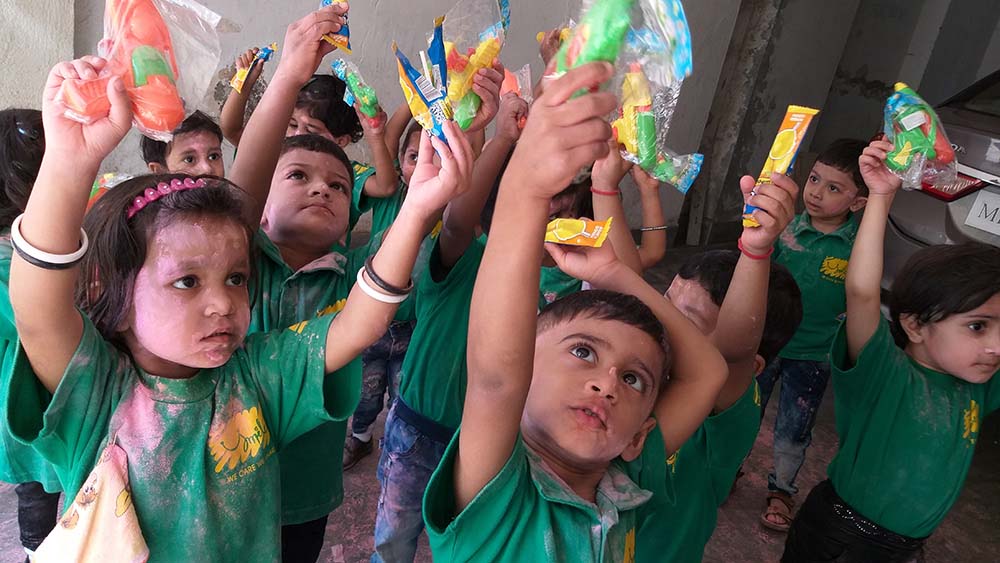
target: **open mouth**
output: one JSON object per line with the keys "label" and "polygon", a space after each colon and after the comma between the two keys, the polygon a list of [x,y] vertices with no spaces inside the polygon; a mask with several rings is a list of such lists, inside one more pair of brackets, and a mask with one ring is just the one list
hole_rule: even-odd
{"label": "open mouth", "polygon": [[588,407],[578,407],[573,409],[575,412],[578,420],[585,426],[596,429],[607,429],[606,422],[603,413]]}
{"label": "open mouth", "polygon": [[201,340],[210,341],[219,341],[228,340],[233,335],[229,330],[220,329],[206,336]]}

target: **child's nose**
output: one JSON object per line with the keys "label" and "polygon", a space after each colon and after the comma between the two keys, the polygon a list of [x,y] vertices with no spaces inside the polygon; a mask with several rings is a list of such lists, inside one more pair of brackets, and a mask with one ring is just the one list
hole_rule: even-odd
{"label": "child's nose", "polygon": [[217,315],[222,316],[228,316],[233,313],[235,305],[234,301],[229,291],[224,288],[217,288],[207,292],[206,315],[211,316]]}

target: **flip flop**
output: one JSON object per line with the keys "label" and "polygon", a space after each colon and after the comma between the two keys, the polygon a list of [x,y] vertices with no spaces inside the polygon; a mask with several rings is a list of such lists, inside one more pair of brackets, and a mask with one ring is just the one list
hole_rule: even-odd
{"label": "flip flop", "polygon": [[[791,513],[795,503],[789,496],[784,493],[771,491],[767,496],[767,504],[764,512],[760,517],[762,525],[768,529],[780,532],[788,532],[793,518]],[[779,524],[768,519],[769,516],[776,517],[780,520]],[[771,501],[778,500],[785,510],[776,507],[778,506]]]}

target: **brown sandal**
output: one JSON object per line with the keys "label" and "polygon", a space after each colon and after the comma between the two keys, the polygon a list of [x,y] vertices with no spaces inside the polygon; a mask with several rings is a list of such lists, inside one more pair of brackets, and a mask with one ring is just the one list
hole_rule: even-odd
{"label": "brown sandal", "polygon": [[[788,532],[792,521],[792,510],[795,504],[793,499],[783,492],[777,492],[773,491],[768,493],[767,498],[767,504],[764,512],[760,518],[762,525],[768,529],[780,532]],[[780,523],[773,522],[767,517],[775,517],[780,520]],[[774,503],[773,501],[778,501],[780,506]]]}

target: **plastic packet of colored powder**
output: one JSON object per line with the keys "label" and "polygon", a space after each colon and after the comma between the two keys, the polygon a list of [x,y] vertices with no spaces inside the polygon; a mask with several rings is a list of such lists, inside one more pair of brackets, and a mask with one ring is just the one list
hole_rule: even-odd
{"label": "plastic packet of colored powder", "polygon": [[564,245],[598,248],[603,245],[610,231],[613,218],[609,218],[604,221],[597,221],[586,219],[556,218],[548,224],[546,229],[545,242],[549,242]]}
{"label": "plastic packet of colored powder", "polygon": [[356,65],[351,62],[341,59],[337,59],[330,64],[336,76],[346,84],[344,102],[352,108],[357,102],[361,112],[373,127],[379,125],[379,116],[381,108],[374,88],[367,84]]}
{"label": "plastic packet of colored powder", "polygon": [[887,157],[886,164],[889,169],[903,180],[903,189],[917,189],[926,184],[937,187],[953,184],[957,179],[957,168],[954,150],[943,129],[936,113],[916,92],[904,83],[895,84],[894,92],[887,100],[884,111],[884,130],[887,140],[893,143],[894,147]]}
{"label": "plastic packet of colored powder", "polygon": [[427,131],[447,144],[447,139],[442,128],[444,122],[452,119],[452,110],[446,94],[448,71],[445,60],[442,33],[444,17],[439,17],[435,22],[435,27],[431,42],[427,52],[427,63],[425,73],[421,74],[398,48],[397,44],[393,41],[392,48],[396,56],[400,83],[407,103],[415,120]]}
{"label": "plastic packet of colored powder", "polygon": [[230,86],[239,93],[242,93],[242,89],[251,70],[260,62],[265,62],[269,61],[274,52],[277,50],[277,44],[273,42],[271,44],[260,49],[248,68],[238,69],[230,82]]}
{"label": "plastic packet of colored powder", "polygon": [[[350,30],[347,21],[337,33],[323,35],[322,39],[349,54],[353,53],[350,40]],[[346,3],[348,0],[321,0],[320,9],[337,3]],[[345,21],[348,17],[347,14],[344,15]]]}
{"label": "plastic packet of colored powder", "polygon": [[[794,105],[789,105],[769,152],[763,168],[756,182],[757,187],[771,182],[772,173],[787,174],[794,162],[796,156],[813,117],[820,112],[816,109]],[[753,212],[758,208],[745,203],[743,215],[743,227],[759,227],[760,225],[753,216]]]}

